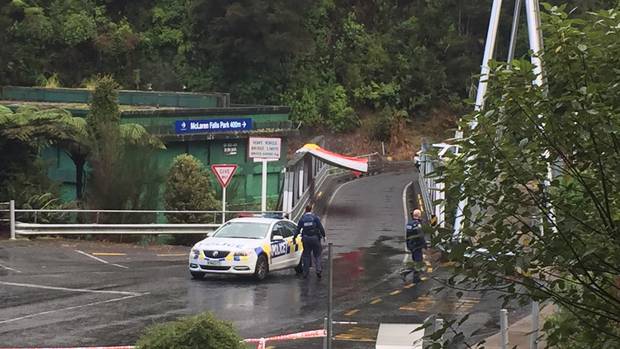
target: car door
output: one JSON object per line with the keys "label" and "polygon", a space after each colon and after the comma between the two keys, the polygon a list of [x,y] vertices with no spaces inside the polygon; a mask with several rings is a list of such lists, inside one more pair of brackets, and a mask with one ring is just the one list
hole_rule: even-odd
{"label": "car door", "polygon": [[[271,263],[270,268],[271,270],[275,270],[283,268],[287,266],[289,262],[290,256],[290,246],[292,238],[287,232],[282,223],[283,222],[278,222],[273,225],[270,238],[271,239],[270,244],[271,249],[270,256]],[[277,235],[281,238],[276,238]]]}
{"label": "car door", "polygon": [[301,236],[298,236],[296,241],[293,241],[293,237],[297,227],[293,222],[283,221],[282,223],[285,228],[290,232],[290,239],[291,247],[290,256],[289,260],[290,266],[297,266],[300,260],[303,249],[303,246],[301,242]]}

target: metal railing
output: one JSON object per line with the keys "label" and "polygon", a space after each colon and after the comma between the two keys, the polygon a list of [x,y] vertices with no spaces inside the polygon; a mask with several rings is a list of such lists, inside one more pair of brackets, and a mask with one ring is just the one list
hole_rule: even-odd
{"label": "metal railing", "polygon": [[[445,199],[444,184],[440,182],[436,172],[440,161],[430,153],[430,145],[426,143],[423,143],[419,156],[419,183],[424,204],[425,211],[437,218],[438,224],[443,228],[445,224],[445,209],[443,199]],[[441,202],[434,203],[438,200],[441,200]]]}
{"label": "metal railing", "polygon": [[[9,216],[11,239],[15,239],[19,235],[45,235],[110,234],[141,234],[145,235],[158,234],[204,234],[213,231],[226,221],[226,217],[262,215],[284,215],[288,212],[278,211],[208,211],[196,210],[186,211],[164,210],[104,210],[82,209],[16,209],[12,200],[8,208]],[[180,215],[185,223],[156,223],[161,215],[169,216]],[[141,214],[141,217],[134,217]]]}

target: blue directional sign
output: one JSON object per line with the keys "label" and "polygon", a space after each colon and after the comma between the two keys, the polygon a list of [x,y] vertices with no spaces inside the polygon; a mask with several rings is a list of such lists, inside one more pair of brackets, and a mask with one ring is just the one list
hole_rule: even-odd
{"label": "blue directional sign", "polygon": [[231,118],[229,119],[220,119],[198,120],[179,120],[175,121],[175,130],[177,134],[194,133],[226,132],[237,131],[243,131],[252,130],[252,118]]}

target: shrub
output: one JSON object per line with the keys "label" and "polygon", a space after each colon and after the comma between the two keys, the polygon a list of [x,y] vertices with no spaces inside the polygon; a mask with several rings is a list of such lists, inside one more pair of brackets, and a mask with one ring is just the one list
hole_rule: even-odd
{"label": "shrub", "polygon": [[[218,202],[215,198],[213,190],[207,172],[203,167],[201,162],[191,155],[183,154],[176,157],[167,177],[166,186],[164,197],[166,210],[214,210],[218,206]],[[198,223],[205,222],[209,217],[204,214],[190,214],[167,214],[166,217],[170,223]]]}
{"label": "shrub", "polygon": [[230,323],[219,320],[209,313],[205,313],[198,315],[189,317],[185,317],[172,322],[152,326],[148,328],[136,344],[136,347],[140,349],[186,349],[184,348],[217,349],[223,348],[232,349],[241,349],[245,348],[240,338]]}

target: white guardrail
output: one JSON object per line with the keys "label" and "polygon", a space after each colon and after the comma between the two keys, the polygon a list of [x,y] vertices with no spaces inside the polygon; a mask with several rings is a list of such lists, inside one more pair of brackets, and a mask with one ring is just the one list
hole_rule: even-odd
{"label": "white guardrail", "polygon": [[[283,215],[287,212],[279,211],[196,211],[146,210],[99,210],[77,209],[16,209],[14,201],[10,201],[8,209],[0,209],[2,213],[9,213],[10,231],[11,240],[19,236],[47,235],[112,234],[136,234],[140,235],[163,234],[206,234],[215,230],[226,220],[226,216]],[[108,221],[114,214],[123,216],[132,215],[151,215],[153,220],[159,214],[172,215],[204,215],[201,220],[207,217],[212,219],[210,223],[177,224],[139,223],[99,223],[100,219],[107,218]],[[78,215],[82,216],[82,221],[87,220],[94,221],[94,223],[38,223],[38,219],[43,221],[50,220],[77,220]],[[21,217],[34,222],[22,222]],[[71,219],[66,218],[71,215],[76,216]]]}

